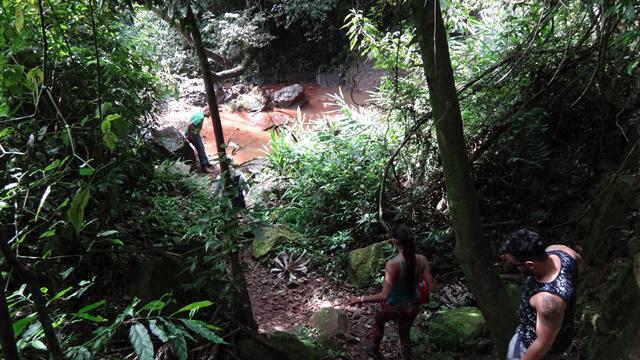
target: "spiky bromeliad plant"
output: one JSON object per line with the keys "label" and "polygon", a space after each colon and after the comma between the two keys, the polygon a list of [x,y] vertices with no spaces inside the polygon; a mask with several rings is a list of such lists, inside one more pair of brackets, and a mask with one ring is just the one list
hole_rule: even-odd
{"label": "spiky bromeliad plant", "polygon": [[309,260],[306,255],[306,250],[296,258],[294,254],[282,252],[273,259],[274,265],[270,272],[276,274],[278,278],[283,280],[287,279],[288,282],[296,281],[298,277],[306,275],[308,270],[307,267]]}

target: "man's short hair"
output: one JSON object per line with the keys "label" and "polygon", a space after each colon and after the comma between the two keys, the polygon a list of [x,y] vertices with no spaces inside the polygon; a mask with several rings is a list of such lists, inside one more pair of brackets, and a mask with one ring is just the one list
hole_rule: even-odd
{"label": "man's short hair", "polygon": [[543,261],[549,257],[545,249],[546,247],[543,241],[536,232],[526,229],[521,229],[510,234],[506,237],[500,248],[500,254],[508,254],[512,256],[519,262],[534,261]]}

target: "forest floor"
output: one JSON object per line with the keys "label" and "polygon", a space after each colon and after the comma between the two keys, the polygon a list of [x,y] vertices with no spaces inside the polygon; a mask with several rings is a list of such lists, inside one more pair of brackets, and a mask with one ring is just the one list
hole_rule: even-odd
{"label": "forest floor", "polygon": [[[347,283],[336,281],[320,275],[312,270],[308,274],[296,288],[289,288],[284,281],[271,274],[269,267],[253,260],[250,249],[244,252],[243,259],[247,267],[246,274],[253,312],[261,332],[283,331],[303,334],[313,328],[312,317],[315,311],[323,307],[332,307],[347,314],[348,326],[345,336],[341,336],[335,340],[340,348],[337,352],[342,358],[355,360],[367,359],[365,350],[371,343],[371,329],[373,325],[373,316],[377,305],[371,304],[356,306],[348,306],[349,297],[363,295]],[[396,323],[391,322],[386,325],[382,349],[385,359],[401,359]],[[423,324],[429,315],[429,310],[423,308],[414,324]],[[415,360],[426,359],[426,355],[414,351]]]}

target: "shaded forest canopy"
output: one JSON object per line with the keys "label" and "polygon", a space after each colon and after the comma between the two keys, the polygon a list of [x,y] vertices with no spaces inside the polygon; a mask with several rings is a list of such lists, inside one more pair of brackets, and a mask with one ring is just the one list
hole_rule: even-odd
{"label": "shaded forest canopy", "polygon": [[[268,268],[277,255],[308,260],[305,271],[337,283],[353,282],[349,254],[389,238],[387,227],[403,223],[414,229],[418,251],[429,256],[434,274],[448,291],[434,297],[413,340],[424,358],[438,355],[459,358],[496,358],[501,351],[495,325],[480,292],[490,284],[473,283],[464,256],[462,223],[456,221],[457,206],[477,203],[480,233],[473,235],[488,272],[500,274],[498,288],[519,295],[513,275],[501,265],[496,251],[504,235],[521,228],[532,228],[551,241],[580,248],[587,263],[578,290],[579,333],[571,355],[580,358],[632,359],[640,356],[640,218],[640,100],[640,5],[635,1],[440,1],[463,130],[463,157],[470,168],[468,185],[478,195],[458,203],[448,167],[449,149],[442,147],[441,122],[451,121],[451,106],[434,107],[433,77],[426,52],[417,9],[410,1],[275,0],[183,0],[111,1],[5,0],[0,5],[0,274],[0,346],[5,358],[191,358],[252,358],[247,348],[263,349],[263,356],[278,358],[353,358],[348,339],[326,344],[313,328],[304,327],[293,337],[324,355],[295,355],[287,349],[291,334],[263,334],[251,313],[241,261]],[[201,36],[204,59],[216,88],[207,89],[224,112],[240,111],[243,104],[227,95],[230,88],[241,86],[268,99],[281,86],[299,82],[309,89],[332,78],[342,89],[332,100],[335,111],[312,120],[301,109],[280,110],[268,102],[257,112],[293,114],[285,121],[270,123],[268,153],[242,167],[252,186],[246,210],[233,207],[230,184],[218,194],[216,177],[190,173],[179,158],[154,144],[154,132],[161,128],[167,101],[184,101],[184,84],[204,75],[197,50]],[[492,337],[483,332],[474,346],[443,348],[426,332],[437,310],[477,306],[484,312]],[[256,241],[280,233],[263,256],[256,257]],[[210,158],[224,161],[233,155],[230,142]],[[363,287],[380,286],[381,266]],[[369,89],[368,101],[359,104],[354,93]],[[358,83],[363,73],[375,79],[374,85]],[[392,253],[390,244],[379,250],[382,261]],[[281,265],[279,273],[296,273]],[[301,285],[284,281],[281,288]]]}

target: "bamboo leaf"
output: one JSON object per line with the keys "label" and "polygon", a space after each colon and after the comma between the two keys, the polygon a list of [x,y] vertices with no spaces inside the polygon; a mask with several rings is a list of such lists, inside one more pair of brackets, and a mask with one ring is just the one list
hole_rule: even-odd
{"label": "bamboo leaf", "polygon": [[218,344],[227,344],[223,339],[208,329],[202,323],[198,321],[185,319],[181,319],[182,323],[190,330],[195,333],[212,342]]}
{"label": "bamboo leaf", "polygon": [[41,197],[39,205],[36,213],[35,220],[36,221],[37,221],[42,208],[46,200],[46,199],[50,193],[51,189],[51,188],[50,184],[45,190],[45,191],[42,197]]}
{"label": "bamboo leaf", "polygon": [[78,234],[84,224],[84,211],[89,199],[90,195],[89,190],[85,189],[74,196],[71,206],[68,211],[67,214],[68,219],[75,229]]}
{"label": "bamboo leaf", "polygon": [[185,306],[173,313],[171,316],[172,317],[177,314],[183,312],[195,310],[196,311],[202,308],[207,307],[212,305],[214,304],[210,301],[206,300],[205,301],[201,301],[192,303]]}

